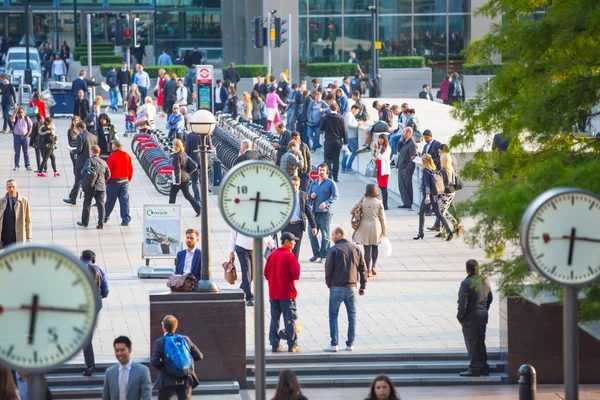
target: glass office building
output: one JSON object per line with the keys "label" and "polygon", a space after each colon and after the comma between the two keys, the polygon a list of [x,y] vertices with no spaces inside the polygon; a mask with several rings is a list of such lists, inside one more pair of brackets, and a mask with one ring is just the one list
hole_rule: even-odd
{"label": "glass office building", "polygon": [[[434,85],[439,83],[446,72],[460,70],[464,60],[460,53],[468,44],[470,36],[471,7],[470,0],[379,0],[379,36],[382,46],[379,57],[416,55],[425,56],[427,66],[432,68]],[[299,27],[300,61],[301,65],[310,62],[347,61],[349,52],[355,51],[365,73],[371,62],[372,19],[371,14],[366,9],[374,3],[370,0],[300,0],[299,9]]]}

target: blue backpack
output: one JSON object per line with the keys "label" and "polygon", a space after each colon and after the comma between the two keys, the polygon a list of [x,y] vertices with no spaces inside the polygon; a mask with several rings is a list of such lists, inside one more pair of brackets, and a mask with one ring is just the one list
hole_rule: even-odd
{"label": "blue backpack", "polygon": [[193,369],[193,363],[190,348],[188,342],[183,336],[178,334],[174,335],[169,335],[165,336],[165,341],[164,350],[165,354],[164,365],[165,370],[168,376],[176,378],[187,378]]}

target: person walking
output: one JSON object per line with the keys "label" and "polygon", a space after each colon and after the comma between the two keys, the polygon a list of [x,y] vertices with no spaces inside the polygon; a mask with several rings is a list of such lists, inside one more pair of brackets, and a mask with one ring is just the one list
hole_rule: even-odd
{"label": "person walking", "polygon": [[289,97],[288,108],[287,122],[286,126],[288,130],[292,131],[296,131],[296,123],[299,118],[301,110],[302,102],[302,90],[300,90],[298,85],[299,84],[295,83],[291,85],[292,91]]}
{"label": "person walking", "polygon": [[[82,227],[87,228],[89,222],[92,200],[95,200],[98,214],[98,224],[96,228],[102,230],[104,224],[106,183],[111,177],[110,171],[105,161],[100,158],[100,147],[97,145],[93,145],[90,150],[90,158],[87,159],[81,171],[81,184],[84,195],[83,207],[81,221],[76,224]],[[86,175],[95,175],[95,178],[86,179]]]}
{"label": "person walking", "polygon": [[487,362],[487,351],[485,343],[486,327],[489,317],[488,312],[490,308],[493,298],[490,284],[488,279],[478,277],[479,264],[475,259],[471,259],[466,262],[466,270],[467,276],[462,282],[459,289],[457,318],[462,327],[463,334],[470,361],[469,368],[466,372],[461,372],[460,376],[466,377],[471,376],[489,375],[489,366]]}
{"label": "person walking", "polygon": [[141,104],[142,95],[136,83],[131,84],[129,92],[127,94],[125,101],[127,110],[134,110],[137,114],[137,111]]}
{"label": "person walking", "polygon": [[[98,298],[98,306],[97,313],[99,313],[103,305],[103,299],[107,297],[109,293],[109,288],[105,272],[100,267],[96,265],[96,255],[94,251],[87,249],[80,254],[80,260],[84,263],[93,279],[92,280],[97,290]],[[90,340],[89,344],[83,348],[84,359],[86,366],[86,368],[83,373],[84,376],[91,376],[95,371],[95,359],[92,341]]]}
{"label": "person walking", "polygon": [[224,70],[223,71],[223,77],[226,83],[229,83],[225,86],[233,85],[234,88],[237,88],[237,84],[240,80],[241,79],[240,75],[236,69],[235,70],[235,66],[234,62],[230,62],[229,67],[228,69]]}
{"label": "person walking", "polygon": [[78,116],[73,116],[71,119],[71,123],[69,128],[67,132],[67,140],[69,151],[69,155],[72,162],[73,170],[74,172],[75,170],[77,144],[78,131],[76,127],[77,123],[81,122],[81,118]]}
{"label": "person walking", "polygon": [[243,92],[242,95],[242,112],[240,116],[240,118],[245,120],[247,121],[251,121],[253,120],[252,116],[253,108],[252,101],[248,92]]}
{"label": "person walking", "polygon": [[219,79],[217,79],[216,82],[214,97],[215,105],[215,112],[223,111],[227,101],[228,93],[227,88],[223,84],[223,82]]}
{"label": "person walking", "polygon": [[320,128],[324,133],[324,162],[329,166],[330,175],[337,184],[338,180],[338,176],[340,160],[340,152],[343,146],[344,145],[348,145],[348,136],[345,122],[343,117],[338,112],[339,108],[337,104],[333,103],[329,107],[330,112],[324,116],[320,124]]}
{"label": "person walking", "polygon": [[391,147],[390,147],[387,134],[379,134],[377,142],[374,145],[374,155],[373,159],[378,167],[377,172],[377,184],[381,192],[381,198],[384,210],[388,210],[388,182],[391,171],[390,161],[391,153]]}
{"label": "person walking", "polygon": [[[337,352],[339,335],[338,330],[338,321],[339,309],[343,301],[348,315],[348,331],[346,345],[346,351],[354,351],[355,332],[357,317],[357,295],[364,296],[367,280],[365,273],[365,261],[361,249],[355,244],[351,243],[346,239],[347,233],[342,226],[335,228],[332,234],[332,239],[335,244],[328,252],[325,267],[325,282],[329,290],[329,306],[330,344],[323,349],[327,352]],[[360,287],[357,292],[357,283]]]}
{"label": "person walking", "polygon": [[153,101],[151,97],[147,96],[144,100],[144,104],[137,110],[138,118],[145,114],[146,118],[146,126],[150,129],[155,129],[155,123],[156,115],[157,111],[155,106],[153,105]]}
{"label": "person walking", "polygon": [[449,87],[452,81],[452,76],[447,74],[445,78],[440,85],[440,92],[441,90],[440,96],[444,104],[449,105],[450,103]]}
{"label": "person walking", "polygon": [[[331,208],[332,204],[338,199],[338,190],[334,181],[328,178],[328,168],[327,164],[323,163],[318,166],[318,179],[313,181],[309,193],[311,199],[310,203],[314,213],[317,230],[317,234],[309,234],[313,256],[310,260],[312,262],[324,262],[330,247],[330,226],[332,217]],[[317,236],[319,231],[321,234],[321,244]]]}
{"label": "person walking", "polygon": [[237,107],[238,97],[234,86],[229,86],[227,90],[228,90],[228,95],[225,108],[224,111],[227,113],[231,114],[232,118],[236,119],[238,115]]}
{"label": "person walking", "polygon": [[110,105],[110,109],[116,112],[118,111],[118,100],[117,73],[115,67],[111,65],[108,72],[106,76],[106,83],[109,87]]}
{"label": "person walking", "polygon": [[273,399],[271,400],[309,400],[302,393],[301,388],[296,375],[291,369],[285,369],[280,373],[278,382]]}
{"label": "person walking", "polygon": [[133,167],[130,155],[123,150],[123,142],[120,140],[113,140],[111,144],[112,151],[107,161],[107,166],[110,172],[111,177],[107,185],[107,194],[106,198],[104,223],[107,223],[118,198],[120,208],[121,226],[128,226],[131,220],[128,189],[133,175]]}
{"label": "person walking", "polygon": [[32,229],[30,208],[28,199],[18,193],[18,187],[17,183],[13,178],[6,181],[6,195],[0,199],[0,250],[12,244],[19,243],[30,242],[32,238]]}
{"label": "person walking", "polygon": [[[456,183],[457,177],[456,172],[452,164],[452,158],[450,153],[441,153],[440,163],[441,167],[440,172],[443,178],[445,191],[441,194],[438,197],[440,204],[440,211],[443,216],[452,223],[454,229],[452,233],[458,236],[462,231],[462,227],[454,214],[450,212],[450,208],[453,207],[453,204],[456,193]],[[444,237],[447,232],[441,232],[439,220],[437,219],[432,228],[426,228],[429,230],[440,230],[440,232],[434,237]]]}
{"label": "person walking", "polygon": [[110,118],[108,114],[102,113],[99,117],[99,126],[97,132],[98,144],[101,149],[101,155],[102,159],[107,160],[109,156],[113,150],[111,145],[114,140],[118,139],[115,127],[112,123]]}
{"label": "person walking", "polygon": [[240,263],[241,275],[242,281],[240,287],[245,293],[246,306],[250,307],[254,306],[252,288],[254,266],[253,249],[253,238],[241,234],[232,229],[230,230],[229,251],[229,262],[235,262],[236,256]]}
{"label": "person walking", "polygon": [[277,88],[274,84],[268,87],[269,92],[266,98],[267,120],[267,131],[271,131],[273,124],[277,124],[282,122],[279,113],[278,109],[278,105],[285,107],[286,105],[276,93]]}
{"label": "person walking", "polygon": [[177,97],[176,102],[180,107],[185,106],[189,103],[187,103],[188,93],[188,88],[185,86],[182,78],[178,78],[177,81],[177,88],[176,95]]}
{"label": "person walking", "polygon": [[[178,322],[177,318],[171,315],[166,315],[161,324],[163,336],[157,339],[154,344],[151,359],[151,363],[160,373],[154,385],[153,389],[158,390],[158,400],[170,400],[174,394],[179,400],[190,400],[192,389],[199,385],[199,381],[195,373],[194,362],[205,358],[198,348],[191,340],[188,336],[177,334]],[[191,367],[187,369],[187,376],[174,376],[172,370],[179,370],[179,367],[171,360],[167,357],[168,349],[179,347],[186,353],[190,361]],[[187,349],[183,344],[187,342]]]}
{"label": "person walking", "polygon": [[42,152],[43,143],[41,143],[41,139],[39,135],[39,129],[42,127],[44,119],[39,112],[35,116],[35,120],[30,137],[29,146],[34,149],[35,154],[36,158],[36,170],[39,171],[42,164],[43,157]]}
{"label": "person walking", "polygon": [[291,177],[297,176],[299,168],[303,168],[304,162],[299,148],[301,142],[293,140],[289,142],[287,147],[288,151],[281,157],[280,168],[285,172]]}
{"label": "person walking", "polygon": [[152,400],[152,385],[149,368],[142,364],[131,361],[132,345],[131,340],[126,336],[119,336],[113,342],[113,347],[118,363],[107,368],[104,378],[104,383],[102,395],[102,400]]}
{"label": "person walking", "polygon": [[309,201],[308,194],[300,189],[301,179],[297,176],[292,176],[291,178],[295,199],[295,206],[289,222],[282,232],[289,232],[297,238],[296,243],[292,251],[298,261],[303,236],[308,226],[310,226],[312,235],[317,235],[317,226],[315,220],[315,218],[309,205]]}
{"label": "person walking", "polygon": [[173,180],[169,196],[169,204],[175,204],[177,195],[180,190],[183,193],[184,197],[192,206],[196,213],[196,217],[200,216],[201,209],[200,205],[189,192],[190,174],[188,167],[188,157],[184,150],[184,147],[182,141],[178,139],[173,139],[173,153],[171,157],[171,161],[174,169],[173,174]]}
{"label": "person walking", "polygon": [[41,114],[43,118],[47,118],[46,104],[42,101],[39,93],[34,93],[28,106],[31,107],[37,107],[37,112]]}
{"label": "person walking", "polygon": [[74,110],[73,112],[74,116],[79,116],[82,120],[85,119],[90,112],[90,105],[89,100],[85,96],[85,92],[82,90],[78,90],[77,97],[74,102]]}
{"label": "person walking", "polygon": [[76,159],[74,174],[74,184],[68,198],[62,199],[66,204],[76,205],[76,202],[80,187],[81,171],[89,158],[91,153],[91,149],[97,142],[96,136],[87,131],[85,122],[81,121],[76,124],[75,129],[77,133]]}
{"label": "person walking", "polygon": [[177,90],[178,88],[176,79],[171,77],[170,73],[165,73],[163,77],[165,81],[163,84],[164,98],[163,110],[167,113],[167,117],[171,115],[173,107],[177,100]]}
{"label": "person walking", "polygon": [[252,123],[262,125],[261,116],[262,100],[259,94],[255,89],[251,94],[251,98],[252,108],[251,112],[252,118]]}
{"label": "person walking", "polygon": [[306,143],[301,142],[300,132],[294,131],[291,136],[291,139],[297,141],[300,145],[299,149],[302,156],[303,161],[303,165],[298,170],[298,175],[301,181],[300,185],[300,189],[307,193],[311,179],[310,178],[310,173],[312,170],[312,156],[310,148]]}
{"label": "person walking", "polygon": [[16,92],[13,84],[9,82],[7,74],[2,74],[0,78],[1,80],[0,88],[1,98],[1,102],[3,117],[3,128],[1,133],[3,134],[7,133],[7,127],[10,128],[10,132],[14,131],[13,130],[13,124],[12,119],[10,113],[10,109],[13,105],[17,103],[16,96]]}
{"label": "person walking", "polygon": [[184,116],[180,112],[180,106],[177,104],[173,104],[172,108],[172,112],[167,119],[166,128],[168,131],[168,138],[172,140],[176,138],[182,140],[185,136],[185,120]]}
{"label": "person walking", "polygon": [[28,151],[29,145],[29,137],[33,128],[33,123],[25,114],[23,107],[16,107],[15,112],[11,119],[13,126],[13,143],[15,155],[14,156],[14,166],[13,171],[17,171],[20,167],[20,153],[23,152],[25,166],[27,171],[32,171],[30,164]]}
{"label": "person walking", "polygon": [[136,72],[133,83],[137,85],[140,94],[140,98],[144,98],[147,96],[147,92],[150,87],[150,79],[148,73],[144,71],[144,66],[138,63]]}
{"label": "person walking", "polygon": [[270,305],[271,307],[270,313],[271,317],[269,333],[269,341],[273,352],[280,352],[284,350],[280,344],[279,329],[279,324],[282,313],[285,323],[285,331],[287,335],[288,351],[292,353],[299,352],[297,333],[296,329],[297,311],[296,301],[297,293],[294,282],[300,279],[300,266],[297,259],[292,252],[298,238],[289,232],[284,232],[281,237],[281,246],[272,253],[267,259],[264,271],[264,277],[268,281]]}
{"label": "person walking", "polygon": [[42,125],[38,130],[38,145],[41,146],[42,160],[38,168],[38,177],[46,177],[46,173],[48,160],[50,159],[52,168],[54,173],[54,177],[60,177],[60,173],[58,173],[56,163],[56,158],[53,151],[56,149],[57,137],[54,126],[52,122],[52,118],[48,117],[44,121]]}
{"label": "person walking", "polygon": [[379,198],[379,193],[375,184],[367,184],[365,193],[356,203],[353,207],[350,213],[353,214],[356,210],[360,209],[362,213],[360,223],[358,227],[352,235],[353,242],[363,246],[364,252],[364,257],[368,278],[372,275],[377,275],[376,266],[378,255],[378,246],[381,242],[383,238],[387,236],[387,224],[384,209],[382,202]]}
{"label": "person walking", "polygon": [[424,231],[425,213],[431,208],[433,208],[434,213],[447,231],[446,241],[450,241],[453,237],[453,232],[448,223],[446,218],[440,213],[440,201],[438,195],[434,193],[432,188],[434,184],[433,172],[436,170],[433,160],[429,154],[422,155],[423,168],[422,183],[421,188],[422,200],[419,211],[419,228],[417,236],[412,239],[416,240],[423,239],[424,235]]}
{"label": "person walking", "polygon": [[396,163],[396,168],[398,171],[398,182],[399,190],[403,204],[398,206],[398,208],[402,208],[411,209],[413,201],[412,177],[415,167],[413,160],[417,155],[417,146],[412,137],[412,128],[408,127],[403,129],[401,138],[398,142],[396,150],[398,155]]}
{"label": "person walking", "polygon": [[167,49],[163,49],[162,54],[159,56],[158,61],[158,66],[169,66],[173,64],[171,56],[168,54],[168,50]]}

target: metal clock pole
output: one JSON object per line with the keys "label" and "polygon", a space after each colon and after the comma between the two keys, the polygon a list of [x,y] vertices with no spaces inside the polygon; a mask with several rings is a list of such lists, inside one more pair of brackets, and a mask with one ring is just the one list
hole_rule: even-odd
{"label": "metal clock pole", "polygon": [[577,322],[578,318],[578,289],[568,285],[564,285],[563,310],[563,349],[565,389],[566,400],[578,400],[579,369],[579,330]]}
{"label": "metal clock pole", "polygon": [[34,374],[29,374],[27,380],[27,389],[28,397],[32,399],[46,399],[46,384],[45,380],[44,375],[36,373]]}
{"label": "metal clock pole", "polygon": [[253,270],[254,276],[255,294],[254,298],[255,314],[255,391],[257,400],[266,400],[266,373],[264,329],[264,281],[263,248],[263,238],[253,238],[253,262],[254,266]]}

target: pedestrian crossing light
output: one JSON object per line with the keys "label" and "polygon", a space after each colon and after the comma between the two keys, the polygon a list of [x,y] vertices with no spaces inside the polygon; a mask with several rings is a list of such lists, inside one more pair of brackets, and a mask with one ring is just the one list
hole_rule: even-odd
{"label": "pedestrian crossing light", "polygon": [[253,28],[252,30],[253,36],[252,40],[254,44],[254,48],[261,48],[266,46],[266,44],[263,25],[263,21],[262,17],[255,17],[253,20]]}
{"label": "pedestrian crossing light", "polygon": [[136,48],[140,47],[141,43],[141,31],[144,24],[145,23],[140,20],[140,18],[134,18],[133,29],[132,36],[133,34],[133,39],[134,47]]}
{"label": "pedestrian crossing light", "polygon": [[131,39],[132,33],[131,29],[128,28],[124,30],[123,45],[128,46],[132,45],[131,44]]}
{"label": "pedestrian crossing light", "polygon": [[287,23],[287,20],[285,20],[280,17],[275,17],[274,19],[275,33],[275,47],[281,47],[281,45],[287,41],[287,38],[283,37],[287,30],[283,29],[283,25]]}

